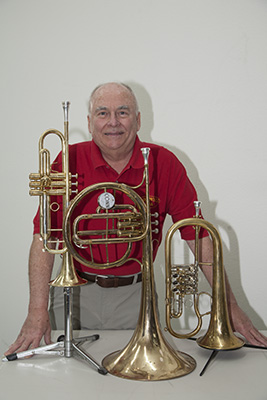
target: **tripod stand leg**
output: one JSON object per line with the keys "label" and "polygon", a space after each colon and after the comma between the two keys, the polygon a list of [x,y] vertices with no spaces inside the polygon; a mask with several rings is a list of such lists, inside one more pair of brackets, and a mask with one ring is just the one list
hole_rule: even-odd
{"label": "tripod stand leg", "polygon": [[216,356],[218,354],[218,350],[213,350],[207,362],[204,367],[200,373],[200,376],[204,376],[203,375],[206,369],[210,363]]}
{"label": "tripod stand leg", "polygon": [[53,343],[48,345],[39,347],[16,353],[10,354],[3,358],[2,361],[12,361],[16,360],[30,357],[34,355],[42,354],[46,355],[60,355],[60,356],[64,354],[63,343],[60,343],[56,342],[58,343]]}
{"label": "tripod stand leg", "polygon": [[91,363],[94,367],[96,367],[99,373],[103,375],[106,375],[108,372],[105,368],[97,363],[94,359],[81,349],[80,349],[78,344],[72,343],[72,345],[75,351],[87,361]]}

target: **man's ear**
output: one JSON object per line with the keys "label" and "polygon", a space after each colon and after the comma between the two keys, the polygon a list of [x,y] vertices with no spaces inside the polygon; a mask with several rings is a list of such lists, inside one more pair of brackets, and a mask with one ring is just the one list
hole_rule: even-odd
{"label": "man's ear", "polygon": [[137,131],[139,131],[141,126],[141,114],[142,113],[138,112],[137,119]]}
{"label": "man's ear", "polygon": [[90,117],[91,116],[87,115],[88,127],[89,132],[91,133],[91,124]]}

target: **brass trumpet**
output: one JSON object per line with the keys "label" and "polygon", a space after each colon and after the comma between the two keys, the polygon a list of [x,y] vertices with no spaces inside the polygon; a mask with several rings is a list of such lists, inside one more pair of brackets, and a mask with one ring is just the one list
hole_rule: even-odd
{"label": "brass trumpet", "polygon": [[[210,313],[210,321],[208,329],[205,335],[196,341],[199,345],[208,349],[219,350],[228,350],[240,348],[245,344],[243,340],[234,335],[231,326],[229,318],[226,295],[222,245],[220,236],[216,228],[209,222],[200,218],[200,202],[195,202],[196,213],[195,217],[182,220],[175,223],[171,226],[166,235],[165,244],[166,292],[166,320],[167,330],[174,336],[178,338],[186,338],[191,337],[197,334],[201,328],[202,324],[202,317]],[[199,295],[203,293],[198,293],[197,276],[198,268],[203,264],[199,258],[199,232],[200,228],[204,228],[209,232],[213,245],[213,261],[210,265],[213,270],[212,301],[212,306],[210,312],[202,314],[199,309]],[[189,274],[184,273],[184,266],[173,265],[172,260],[172,239],[176,230],[186,226],[191,226],[195,227],[195,262],[185,268]],[[194,330],[186,334],[182,334],[175,331],[172,327],[172,320],[180,318],[183,313],[183,303],[187,295],[193,295],[194,309],[198,320],[198,324]]]}
{"label": "brass trumpet", "polygon": [[[65,314],[64,343],[60,341],[52,345],[54,349],[60,349],[59,355],[63,352],[65,357],[69,358],[75,352],[96,367],[99,373],[104,374],[108,372],[78,346],[87,340],[93,341],[98,339],[100,335],[94,335],[85,338],[74,340],[73,336],[72,315],[73,287],[86,284],[87,280],[81,278],[77,273],[73,264],[73,260],[64,239],[54,240],[53,235],[58,236],[54,233],[62,232],[62,228],[54,227],[51,226],[51,213],[59,211],[59,205],[51,202],[51,196],[62,196],[62,213],[64,222],[66,211],[69,205],[71,193],[78,191],[73,190],[73,185],[77,186],[77,183],[72,182],[73,177],[69,170],[69,123],[68,118],[69,102],[63,102],[64,119],[64,134],[57,130],[48,130],[43,133],[39,140],[39,173],[30,174],[30,196],[39,196],[40,224],[40,234],[43,245],[43,251],[47,251],[52,254],[58,254],[62,255],[62,265],[60,273],[54,280],[50,282],[50,286],[62,287],[64,291],[64,310]],[[44,139],[51,134],[60,138],[62,150],[62,169],[60,172],[52,170],[50,163],[50,152],[44,146]],[[47,345],[34,350],[37,355],[39,351],[43,353],[49,352],[51,346]],[[57,244],[60,247],[56,248]]]}
{"label": "brass trumpet", "polygon": [[[43,244],[44,251],[47,251],[52,254],[60,254],[63,258],[61,270],[59,274],[54,280],[50,282],[50,286],[67,287],[72,287],[87,284],[86,280],[79,277],[74,267],[72,258],[63,239],[56,240],[52,237],[55,232],[62,231],[62,228],[54,227],[51,226],[51,213],[58,211],[59,205],[56,203],[51,203],[51,196],[62,196],[62,211],[64,220],[66,211],[70,201],[70,194],[77,191],[72,188],[78,184],[72,181],[73,178],[77,178],[77,176],[72,176],[69,170],[69,150],[68,146],[69,138],[69,125],[68,114],[70,102],[62,102],[64,113],[64,134],[57,130],[51,129],[44,132],[39,139],[39,172],[30,174],[29,176],[30,182],[29,184],[30,188],[29,194],[32,196],[39,196],[40,224],[40,233]],[[51,169],[50,156],[49,150],[44,147],[45,138],[49,135],[55,135],[60,139],[62,151],[62,171],[58,172]],[[60,247],[56,248],[57,244]]]}

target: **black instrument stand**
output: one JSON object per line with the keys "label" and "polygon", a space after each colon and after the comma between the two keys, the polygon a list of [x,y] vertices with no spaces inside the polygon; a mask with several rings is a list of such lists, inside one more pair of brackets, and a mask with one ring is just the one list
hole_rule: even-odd
{"label": "black instrument stand", "polygon": [[[203,376],[207,368],[211,362],[219,353],[221,351],[228,351],[226,350],[219,350],[213,349],[210,355],[210,356],[204,366],[199,375],[202,376]],[[248,343],[245,343],[243,346],[243,347],[254,348],[254,349],[267,350],[267,347],[262,346],[252,345]],[[197,338],[196,338],[191,337],[187,339],[193,340],[197,340]],[[227,350],[230,351],[234,351],[232,350]]]}

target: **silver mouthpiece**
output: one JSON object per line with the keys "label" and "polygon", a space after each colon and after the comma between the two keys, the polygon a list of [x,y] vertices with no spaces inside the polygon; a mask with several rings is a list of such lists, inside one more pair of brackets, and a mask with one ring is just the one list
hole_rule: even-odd
{"label": "silver mouthpiece", "polygon": [[196,217],[199,217],[200,216],[201,204],[202,204],[201,201],[194,201],[194,204],[196,213]]}
{"label": "silver mouthpiece", "polygon": [[63,109],[64,113],[64,122],[68,122],[68,109],[69,111],[70,102],[68,101],[64,101],[66,102],[62,102]]}
{"label": "silver mouthpiece", "polygon": [[148,165],[148,160],[150,149],[151,148],[146,147],[148,148],[141,148],[142,153],[144,158],[144,165]]}

